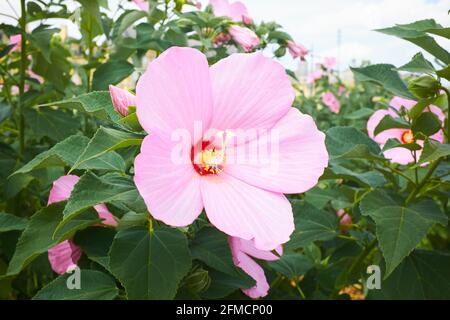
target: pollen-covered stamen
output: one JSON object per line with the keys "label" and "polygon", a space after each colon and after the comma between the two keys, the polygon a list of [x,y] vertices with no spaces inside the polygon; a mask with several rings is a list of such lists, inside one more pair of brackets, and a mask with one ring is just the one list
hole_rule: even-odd
{"label": "pollen-covered stamen", "polygon": [[209,141],[201,141],[201,151],[199,145],[195,146],[192,146],[191,153],[191,158],[194,169],[201,175],[213,174],[217,174],[223,171],[225,160],[225,148],[228,143],[234,134],[228,131],[224,132],[222,131],[218,131],[217,134],[220,143],[217,145]]}
{"label": "pollen-covered stamen", "polygon": [[414,143],[414,136],[412,132],[413,131],[408,130],[403,133],[401,137],[401,141],[406,144],[409,144]]}

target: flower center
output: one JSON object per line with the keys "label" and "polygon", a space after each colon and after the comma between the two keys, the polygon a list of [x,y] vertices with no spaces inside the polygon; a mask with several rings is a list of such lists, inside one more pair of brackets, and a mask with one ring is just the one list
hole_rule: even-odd
{"label": "flower center", "polygon": [[218,174],[223,171],[224,166],[225,162],[225,147],[229,140],[233,135],[233,134],[228,131],[226,136],[224,140],[224,132],[218,130],[217,135],[219,138],[219,147],[211,141],[200,141],[196,146],[192,146],[191,151],[191,159],[194,169],[201,175]]}
{"label": "flower center", "polygon": [[414,138],[413,133],[409,130],[403,133],[401,138],[402,142],[406,144],[410,144],[414,142]]}

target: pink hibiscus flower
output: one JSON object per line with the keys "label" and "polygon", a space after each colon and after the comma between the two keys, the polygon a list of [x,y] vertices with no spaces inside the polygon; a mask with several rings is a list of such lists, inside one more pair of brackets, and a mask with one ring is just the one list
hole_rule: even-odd
{"label": "pink hibiscus flower", "polygon": [[[204,208],[211,223],[220,230],[231,236],[253,241],[257,249],[270,250],[287,241],[294,228],[292,208],[284,193],[301,193],[313,187],[317,182],[328,162],[323,133],[318,130],[312,118],[291,107],[296,95],[284,68],[277,62],[265,57],[260,53],[246,54],[238,53],[221,60],[209,68],[206,56],[196,49],[171,47],[150,63],[137,85],[137,116],[144,130],[150,134],[146,136],[141,147],[141,152],[135,159],[135,183],[152,216],[171,226],[187,226],[197,218]],[[223,133],[240,137],[239,132],[262,132],[270,130],[278,133],[278,160],[271,162],[272,156],[251,148],[259,142],[258,137],[232,143],[217,143],[217,136],[223,137]],[[233,155],[239,155],[248,146],[248,153],[236,161]],[[177,137],[173,134],[181,131],[187,133],[187,139]],[[203,131],[198,129],[199,124],[206,132],[213,131],[216,135],[203,135]],[[275,164],[276,170],[267,170],[267,162]]]}
{"label": "pink hibiscus flower", "polygon": [[307,76],[307,83],[309,84],[313,83],[323,77],[323,71],[321,70],[317,70],[312,72]]}
{"label": "pink hibiscus flower", "polygon": [[337,61],[335,57],[325,57],[322,64],[326,69],[330,70],[334,69],[337,63]]}
{"label": "pink hibiscus flower", "polygon": [[[81,248],[76,245],[72,240],[66,240],[49,249],[48,254],[49,261],[52,268],[57,274],[63,274],[69,270],[73,269],[77,264],[78,261],[81,256]],[[58,202],[67,200],[69,197],[75,185],[78,181],[80,177],[73,175],[65,175],[67,176],[62,176],[53,182],[53,186],[50,192],[48,200],[48,205]],[[95,205],[94,207],[103,221],[103,224],[113,226],[117,226],[117,221],[104,204]]]}
{"label": "pink hibiscus flower", "polygon": [[[384,117],[384,116],[389,115],[394,118],[400,117],[394,110],[391,109],[387,110],[378,110],[368,119],[367,126],[368,135],[382,147],[390,139],[396,139],[403,143],[409,144],[414,142],[422,146],[424,142],[421,140],[415,140],[412,132],[407,129],[389,129],[379,133],[375,137],[374,131],[377,126]],[[387,150],[384,152],[384,156],[392,162],[404,165],[414,162],[414,157],[413,152],[405,148],[398,147]],[[390,106],[396,110],[400,110],[402,106],[408,110],[410,110],[417,102],[413,100],[405,99],[398,97],[394,97],[390,102]],[[429,105],[429,110],[438,116],[441,122],[444,122],[445,116],[441,109],[433,105]],[[442,130],[429,137],[440,142],[441,144],[444,140],[444,136]],[[416,155],[417,159],[420,157],[422,150],[417,150]],[[429,112],[427,107],[424,111]]]}
{"label": "pink hibiscus flower", "polygon": [[21,42],[22,38],[21,34],[15,34],[17,35],[12,35],[10,38],[10,45],[14,45],[10,52],[13,52],[21,48]]}
{"label": "pink hibiscus flower", "polygon": [[296,43],[292,41],[288,41],[288,48],[290,55],[291,53],[292,58],[299,58],[303,61],[304,61],[306,56],[309,52],[309,51],[306,47],[301,44]]}
{"label": "pink hibiscus flower", "polygon": [[149,11],[149,3],[145,0],[133,0],[133,1],[141,10],[145,11]]}
{"label": "pink hibiscus flower", "polygon": [[131,106],[136,106],[135,97],[135,96],[128,91],[113,85],[109,85],[109,90],[112,101],[114,108],[117,112],[123,116],[127,116],[128,114],[128,108]]}
{"label": "pink hibiscus flower", "polygon": [[259,45],[260,41],[257,35],[250,29],[245,27],[241,27],[236,25],[234,25],[229,28],[229,32],[232,37],[246,52],[250,52],[253,48]]}
{"label": "pink hibiscus flower", "polygon": [[240,22],[244,22],[245,24],[249,24],[253,23],[252,19],[249,17],[248,12],[246,6],[242,2],[238,1],[231,3],[227,0],[210,0],[210,5],[212,6],[213,10],[215,16],[223,16],[230,17],[233,21]]}
{"label": "pink hibiscus flower", "polygon": [[[251,258],[253,257],[261,260],[270,261],[274,261],[279,259],[279,257],[270,251],[265,251],[257,249],[251,241],[241,239],[234,237],[229,237],[229,243],[234,264],[250,276],[256,281],[256,285],[250,289],[241,289],[246,295],[252,298],[259,298],[268,295],[269,285],[265,276],[264,269]],[[278,246],[275,251],[281,256],[283,252],[282,246]]]}
{"label": "pink hibiscus flower", "polygon": [[322,94],[322,101],[325,105],[329,107],[330,110],[334,113],[339,113],[340,109],[341,106],[339,101],[337,99],[332,92],[327,92]]}

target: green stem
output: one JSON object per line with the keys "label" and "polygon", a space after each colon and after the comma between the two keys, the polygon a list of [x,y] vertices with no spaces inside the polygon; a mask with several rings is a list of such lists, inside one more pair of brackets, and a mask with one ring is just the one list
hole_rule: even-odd
{"label": "green stem", "polygon": [[24,107],[24,97],[25,77],[26,61],[27,57],[26,52],[26,13],[25,0],[20,0],[21,8],[21,12],[20,25],[22,33],[21,42],[20,81],[19,82],[19,102],[18,106],[19,114],[19,155],[21,159],[23,159],[25,148],[25,123],[23,111]]}
{"label": "green stem", "polygon": [[408,197],[405,202],[405,206],[406,206],[413,200],[414,200],[417,195],[426,184],[433,173],[439,164],[441,160],[441,158],[432,163],[426,175],[410,194]]}
{"label": "green stem", "polygon": [[447,129],[447,142],[450,142],[450,91],[446,88],[442,86],[439,88],[444,91],[446,93],[447,99]]}

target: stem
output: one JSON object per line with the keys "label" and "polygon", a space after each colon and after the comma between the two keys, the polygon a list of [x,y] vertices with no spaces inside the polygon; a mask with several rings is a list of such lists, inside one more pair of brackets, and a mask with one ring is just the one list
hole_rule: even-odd
{"label": "stem", "polygon": [[431,176],[439,164],[441,160],[441,158],[437,160],[430,166],[430,167],[427,173],[422,180],[410,194],[406,200],[405,202],[405,206],[406,206],[412,201],[425,185],[428,181],[428,180]]}
{"label": "stem", "polygon": [[446,94],[448,103],[447,108],[447,142],[450,142],[450,91],[446,88],[442,86],[439,88],[444,91]]}
{"label": "stem", "polygon": [[24,93],[25,81],[26,55],[26,13],[25,0],[21,0],[21,11],[20,26],[22,30],[21,43],[21,56],[20,71],[19,94],[19,102],[18,106],[19,114],[19,155],[21,159],[23,159],[25,148],[25,123],[23,111],[24,105]]}
{"label": "stem", "polygon": [[348,270],[347,274],[350,275],[355,271],[355,269],[359,267],[364,260],[371,252],[375,247],[377,244],[377,239],[374,239],[361,253],[358,257],[356,261],[352,264]]}

